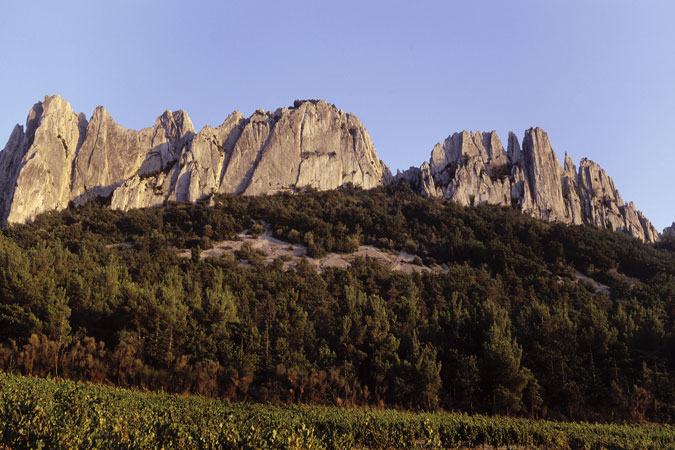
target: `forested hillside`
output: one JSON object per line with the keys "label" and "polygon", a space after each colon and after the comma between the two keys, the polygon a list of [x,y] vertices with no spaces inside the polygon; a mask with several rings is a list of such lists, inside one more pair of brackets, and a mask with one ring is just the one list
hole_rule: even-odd
{"label": "forested hillside", "polygon": [[[33,224],[7,227],[0,237],[0,369],[42,376],[52,376],[250,401],[385,405],[425,409],[438,408],[578,420],[675,422],[675,240],[649,245],[610,230],[543,222],[524,215],[516,209],[492,206],[463,207],[449,201],[425,199],[402,187],[390,186],[387,191],[353,189],[257,197],[217,196],[202,204],[177,204],[122,213],[96,204],[39,216]],[[407,274],[391,271],[374,260],[357,258],[348,269],[328,269],[319,274],[307,260],[286,271],[281,260],[268,266],[255,250],[240,251],[234,256],[200,259],[199,252],[246,229],[258,234],[264,222],[280,240],[305,245],[310,258],[330,252],[353,252],[361,243],[418,254],[420,264],[439,269],[428,273]],[[182,249],[191,249],[192,258],[180,257]]]}

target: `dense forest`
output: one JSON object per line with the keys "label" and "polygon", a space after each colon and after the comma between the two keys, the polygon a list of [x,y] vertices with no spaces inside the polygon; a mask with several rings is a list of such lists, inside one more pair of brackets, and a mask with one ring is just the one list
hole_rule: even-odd
{"label": "dense forest", "polygon": [[[218,195],[201,203],[119,212],[96,203],[39,216],[32,224],[7,227],[0,235],[0,369],[25,374],[71,378],[129,387],[193,393],[236,401],[354,405],[368,404],[427,410],[442,409],[590,421],[675,422],[675,241],[669,239],[652,246],[610,230],[541,222],[520,213],[517,209],[493,206],[463,207],[449,201],[422,198],[401,186],[365,191],[351,187],[333,191],[251,197]],[[200,259],[200,251],[245,230],[258,234],[264,222],[278,239],[307,246],[307,257],[350,252],[365,244],[416,254],[420,264],[443,270],[409,274],[391,271],[373,259],[356,258],[350,268],[318,271],[305,258],[290,270],[279,260],[267,266],[260,254],[249,249],[233,255]],[[192,257],[180,257],[182,249],[191,249]]]}

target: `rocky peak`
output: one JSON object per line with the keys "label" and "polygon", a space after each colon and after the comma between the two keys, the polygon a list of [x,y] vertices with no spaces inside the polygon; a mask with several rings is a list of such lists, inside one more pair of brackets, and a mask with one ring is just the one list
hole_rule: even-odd
{"label": "rocky peak", "polygon": [[[26,133],[13,133],[7,145],[0,155],[0,172],[2,176],[0,183],[0,223],[29,221],[38,213],[44,211],[46,205],[53,205],[57,208],[64,208],[68,204],[73,161],[82,143],[87,124],[84,115],[74,113],[69,103],[57,95],[45,97],[44,101],[34,105],[29,112],[26,124]],[[47,153],[40,150],[47,147],[53,150]]]}
{"label": "rocky peak", "polygon": [[507,164],[508,159],[500,140],[495,130],[490,132],[483,133],[483,145],[486,150],[488,158],[488,163],[495,167]]}
{"label": "rocky peak", "polygon": [[283,108],[278,111],[258,114],[263,121],[255,130],[249,123],[242,132],[242,136],[250,134],[254,144],[246,149],[258,149],[254,158],[254,172],[246,174],[235,191],[251,195],[295,189],[307,186],[323,189],[327,189],[349,183],[369,188],[381,185],[387,170],[376,155],[374,147],[365,128],[356,116],[345,113],[323,100],[295,102],[294,108]]}
{"label": "rocky peak", "polygon": [[563,169],[552,147],[547,133],[539,128],[526,129],[522,142],[522,150],[515,133],[509,132],[507,151],[505,153],[496,132],[465,132],[451,134],[443,144],[434,146],[429,163],[425,163],[419,168],[413,168],[397,175],[397,179],[408,183],[424,195],[451,199],[465,205],[486,203],[518,207],[525,213],[541,219],[573,224],[590,223],[597,226],[622,231],[645,241],[652,242],[659,238],[652,224],[630,203],[625,205],[612,181],[598,165],[587,159],[582,159],[578,172],[572,158],[565,154]]}
{"label": "rocky peak", "polygon": [[664,228],[662,235],[662,236],[667,237],[675,237],[675,222],[673,222],[671,226]]}
{"label": "rocky peak", "polygon": [[163,114],[158,117],[155,125],[155,129],[163,129],[165,132],[165,137],[170,138],[182,136],[190,132],[194,133],[195,132],[192,121],[184,110],[179,110],[174,112],[167,110]]}
{"label": "rocky peak", "polygon": [[567,221],[568,215],[562,195],[562,186],[561,182],[562,168],[551,146],[547,133],[538,127],[526,130],[522,146],[522,165],[529,189],[532,201],[522,204],[524,212],[546,220]]}
{"label": "rocky peak", "polygon": [[579,190],[576,184],[577,174],[577,170],[573,160],[567,153],[565,153],[564,166],[561,182],[562,189],[562,193],[565,205],[567,217],[566,218],[568,223],[579,224],[583,223],[584,218],[584,214],[582,211],[581,199],[579,197]]}
{"label": "rocky peak", "polygon": [[573,159],[565,152],[564,167],[564,173],[569,176],[570,175],[575,176],[577,172],[576,166],[574,163]]}
{"label": "rocky peak", "polygon": [[[95,197],[108,197],[112,208],[125,209],[160,205],[172,201],[197,201],[217,192],[257,195],[305,188],[332,189],[347,183],[371,189],[393,179],[387,168],[378,158],[368,133],[359,119],[322,100],[296,101],[293,106],[272,111],[258,110],[246,119],[236,110],[217,128],[206,126],[197,133],[187,113],[166,111],[158,117],[153,126],[136,131],[120,127],[103,107],[96,107],[89,122],[83,114],[76,114],[67,102],[58,96],[48,96],[30,109],[25,127],[16,125],[0,157],[0,224],[29,221],[42,211],[65,208],[70,202],[81,204]],[[506,152],[496,132],[456,132],[435,145],[428,162],[397,175],[396,179],[408,183],[424,195],[451,199],[465,205],[486,203],[517,207],[534,217],[574,224],[588,223],[621,231],[650,242],[657,240],[659,234],[634,204],[623,201],[610,177],[594,162],[582,158],[578,170],[567,153],[562,167],[545,132],[537,127],[525,131],[521,146],[517,137],[510,131]]]}
{"label": "rocky peak", "polygon": [[[604,208],[609,208],[614,211],[618,211],[618,208],[624,205],[624,203],[616,189],[613,181],[599,165],[592,161],[582,157],[577,178],[577,183],[582,191],[586,192],[588,203],[586,209],[592,216],[596,211],[604,213]],[[602,204],[603,208],[597,208],[598,204]]]}
{"label": "rocky peak", "polygon": [[613,181],[600,166],[590,160],[583,158],[580,163],[579,171],[577,177],[577,182],[580,198],[587,222],[600,227],[604,227],[626,232],[649,242],[658,241],[658,233],[655,228],[635,206],[633,202],[626,204],[621,197]]}
{"label": "rocky peak", "polygon": [[437,162],[442,165],[450,162],[459,163],[464,159],[476,157],[480,158],[485,163],[498,163],[505,159],[504,151],[501,143],[495,131],[487,132],[471,132],[463,131],[460,133],[455,133],[447,138],[443,145],[444,155],[443,160]]}
{"label": "rocky peak", "polygon": [[[44,111],[42,102],[37,102],[30,110],[26,122],[26,135],[28,139],[25,144],[31,145],[34,138],[35,132],[37,129],[41,119]],[[50,97],[45,97],[45,103],[49,98]]]}
{"label": "rocky peak", "polygon": [[111,207],[123,209],[160,205],[168,201],[196,201],[216,192],[243,193],[252,195],[295,190],[310,186],[320,189],[330,189],[349,183],[368,188],[380,185],[391,175],[377,156],[369,136],[358,118],[320,100],[298,101],[290,108],[280,108],[272,112],[258,110],[247,120],[236,110],[218,128],[205,127],[197,134],[187,113],[166,111],[158,117],[153,126],[139,130],[128,130],[118,125],[104,107],[96,107],[90,120],[73,112],[69,104],[58,96],[47,96],[43,102],[36,103],[29,112],[25,128],[16,126],[5,148],[0,154],[0,222],[27,222],[43,211],[65,208],[69,202],[81,204],[96,197],[110,197]]}

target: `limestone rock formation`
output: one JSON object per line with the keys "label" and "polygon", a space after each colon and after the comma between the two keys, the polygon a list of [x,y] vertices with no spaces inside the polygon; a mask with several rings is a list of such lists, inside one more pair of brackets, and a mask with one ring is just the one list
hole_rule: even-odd
{"label": "limestone rock formation", "polygon": [[379,159],[367,132],[357,117],[346,113],[323,101],[298,101],[291,107],[269,112],[258,110],[247,120],[236,110],[217,128],[205,127],[197,133],[185,111],[167,111],[158,118],[153,126],[139,131],[125,129],[116,123],[103,107],[97,107],[89,121],[81,114],[75,114],[69,104],[58,96],[47,96],[44,101],[34,105],[29,114],[25,129],[17,124],[0,156],[0,225],[30,221],[40,212],[64,208],[71,202],[78,205],[97,197],[109,197],[113,208],[125,209],[160,205],[169,201],[197,201],[217,192],[256,195],[305,188],[332,189],[349,182],[367,189],[381,185],[390,177],[388,169]]}
{"label": "limestone rock formation", "polygon": [[153,127],[140,130],[128,130],[115,123],[105,108],[98,106],[95,111],[88,125],[85,139],[79,151],[74,170],[71,196],[77,205],[99,196],[109,197],[121,182],[137,174],[142,176],[162,171],[175,162],[187,142],[195,133],[192,123],[184,111],[173,112],[167,111],[159,117]]}
{"label": "limestone rock formation", "polygon": [[675,222],[673,222],[671,226],[664,228],[662,235],[664,237],[675,237]]}
{"label": "limestone rock formation", "polygon": [[541,219],[572,224],[589,223],[599,227],[606,227],[623,232],[648,242],[655,242],[658,238],[658,232],[632,202],[626,204],[622,199],[611,178],[595,163],[587,159],[582,159],[578,172],[572,159],[566,154],[564,168],[560,164],[550,143],[547,133],[538,128],[530,128],[525,132],[522,147],[514,134],[509,132],[508,147],[505,153],[496,132],[461,132],[449,136],[442,145],[438,144],[433,148],[429,162],[424,162],[420,168],[412,168],[397,175],[397,179],[409,183],[423,195],[450,199],[465,205],[472,205],[485,203],[518,207],[525,213]]}
{"label": "limestone rock formation", "polygon": [[626,204],[622,199],[611,178],[594,162],[584,158],[581,161],[576,185],[580,188],[580,197],[586,217],[588,222],[600,227],[606,227],[625,232],[649,242],[658,241],[658,232],[641,212],[637,210],[633,202]]}
{"label": "limestone rock formation", "polygon": [[38,213],[51,209],[64,209],[71,199],[70,192],[73,164],[86,134],[87,122],[83,114],[75,114],[68,103],[59,97],[46,97],[44,102],[36,103],[31,109],[28,116],[25,130],[17,124],[5,148],[0,154],[0,224],[11,222],[24,222],[31,219]]}
{"label": "limestone rock formation", "polygon": [[[197,201],[216,193],[259,195],[305,188],[330,189],[349,183],[368,189],[388,183],[393,179],[387,168],[378,158],[368,133],[358,118],[320,100],[298,101],[291,107],[268,111],[258,110],[248,119],[236,110],[217,128],[206,126],[197,133],[185,111],[164,112],[152,126],[138,131],[126,129],[117,124],[103,107],[97,107],[89,121],[83,114],[76,114],[67,102],[58,96],[48,96],[31,108],[25,127],[16,126],[0,156],[0,226],[29,221],[43,211],[63,209],[72,202],[77,206],[97,197],[109,198],[112,208],[126,209],[161,205],[168,202]],[[573,224],[587,223],[624,232],[648,242],[656,241],[660,235],[634,204],[623,201],[610,177],[594,162],[582,158],[578,170],[570,157],[565,155],[564,167],[560,164],[545,132],[537,127],[526,131],[521,145],[514,133],[509,133],[506,152],[496,132],[456,132],[434,147],[429,161],[398,174],[396,179],[407,183],[424,195],[451,199],[464,205],[491,204],[514,206],[537,218]],[[675,234],[675,224],[663,233]]]}

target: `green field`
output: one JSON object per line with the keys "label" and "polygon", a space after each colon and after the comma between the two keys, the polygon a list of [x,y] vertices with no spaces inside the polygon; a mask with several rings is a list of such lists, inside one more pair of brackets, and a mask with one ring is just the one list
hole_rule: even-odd
{"label": "green field", "polygon": [[309,406],[275,406],[255,404],[232,404],[202,398],[143,392],[65,381],[56,381],[0,373],[0,449],[109,449],[221,449],[352,449],[471,448],[486,445],[511,448],[590,449],[675,449],[675,427],[666,425],[652,426],[603,425],[546,421],[447,413],[416,413],[381,410]]}

